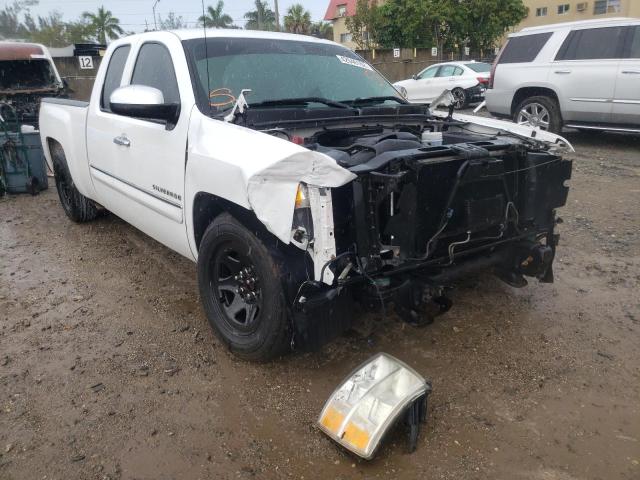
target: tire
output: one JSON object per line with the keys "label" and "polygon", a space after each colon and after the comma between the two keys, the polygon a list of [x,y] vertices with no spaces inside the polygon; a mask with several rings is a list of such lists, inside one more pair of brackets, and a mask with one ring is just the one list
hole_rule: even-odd
{"label": "tire", "polygon": [[[533,96],[525,99],[518,105],[514,113],[513,120],[516,123],[525,125],[536,126],[543,130],[558,134],[562,131],[562,118],[559,106],[555,99],[545,96]],[[533,116],[532,120],[527,121],[527,116]]]}
{"label": "tire", "polygon": [[265,245],[229,214],[222,214],[207,228],[200,245],[198,260],[198,280],[201,299],[209,323],[219,338],[237,356],[245,360],[263,362],[275,359],[288,351],[291,337],[291,333],[284,292],[280,280],[279,269]]}
{"label": "tire", "polygon": [[451,92],[455,100],[454,104],[454,108],[459,110],[465,108],[468,104],[468,97],[466,92],[464,89],[457,87],[459,88],[454,88]]}
{"label": "tire", "polygon": [[98,214],[98,209],[94,202],[80,193],[75,186],[67,167],[61,147],[52,147],[52,153],[54,165],[54,177],[57,191],[63,208],[67,216],[73,221],[77,223],[84,223],[92,220],[96,218]]}

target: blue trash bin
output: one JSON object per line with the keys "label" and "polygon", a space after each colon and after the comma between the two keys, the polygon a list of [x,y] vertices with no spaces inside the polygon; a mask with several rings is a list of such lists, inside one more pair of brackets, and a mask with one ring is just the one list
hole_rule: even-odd
{"label": "blue trash bin", "polygon": [[10,193],[30,193],[34,195],[43,190],[48,188],[47,168],[43,153],[39,132],[29,132],[25,133],[4,131],[4,135],[0,133],[0,160],[2,164],[0,169],[4,172],[5,189]]}

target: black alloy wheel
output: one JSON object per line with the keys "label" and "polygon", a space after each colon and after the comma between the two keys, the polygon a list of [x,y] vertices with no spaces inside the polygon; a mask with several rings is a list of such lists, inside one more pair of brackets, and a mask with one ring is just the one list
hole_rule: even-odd
{"label": "black alloy wheel", "polygon": [[212,258],[212,267],[210,271],[210,284],[214,294],[218,297],[223,313],[224,320],[230,328],[236,329],[240,333],[253,333],[262,308],[263,297],[259,279],[252,261],[247,255],[243,244],[236,240],[231,239],[220,244]]}

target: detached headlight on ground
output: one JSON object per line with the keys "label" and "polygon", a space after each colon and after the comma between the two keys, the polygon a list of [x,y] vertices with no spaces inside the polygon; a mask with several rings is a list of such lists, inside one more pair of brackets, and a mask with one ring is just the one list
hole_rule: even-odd
{"label": "detached headlight on ground", "polygon": [[409,427],[410,447],[411,452],[415,449],[419,423],[424,421],[426,413],[426,400],[431,388],[425,379],[407,365],[388,354],[380,353],[356,369],[333,393],[323,408],[318,421],[320,428],[334,440],[362,458],[371,459],[384,435],[402,415],[406,413],[406,421]]}

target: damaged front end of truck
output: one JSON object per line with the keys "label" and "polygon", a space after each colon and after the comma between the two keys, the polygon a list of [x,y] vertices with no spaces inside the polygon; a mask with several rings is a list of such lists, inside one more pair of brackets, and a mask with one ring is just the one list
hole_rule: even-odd
{"label": "damaged front end of truck", "polygon": [[305,268],[289,269],[299,273],[286,276],[297,345],[307,348],[317,348],[350,327],[355,308],[388,310],[392,306],[402,319],[415,326],[427,324],[453,304],[444,291],[463,276],[477,272],[491,272],[513,287],[525,287],[528,276],[544,283],[553,282],[553,262],[558,242],[556,209],[564,205],[567,199],[572,162],[561,157],[560,152],[572,148],[564,139],[537,131],[524,132],[512,125],[500,131],[493,123],[435,115],[423,123],[385,124],[327,127],[315,131],[299,129],[307,149],[327,156],[352,176],[344,184],[331,188],[320,182],[298,184],[290,242],[305,254]]}

